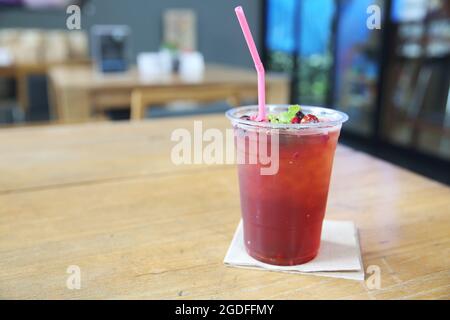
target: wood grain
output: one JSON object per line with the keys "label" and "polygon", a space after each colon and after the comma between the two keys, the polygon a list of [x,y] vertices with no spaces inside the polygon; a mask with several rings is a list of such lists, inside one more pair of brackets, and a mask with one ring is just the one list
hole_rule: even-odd
{"label": "wood grain", "polygon": [[[204,165],[174,166],[170,160],[170,133],[177,128],[193,129],[193,120],[203,120],[204,127],[215,127],[225,130],[229,125],[223,115],[145,121],[134,123],[104,123],[9,129],[0,130],[0,298],[50,299],[57,298],[115,299],[119,298],[230,299],[450,299],[450,211],[450,188],[343,146],[338,146],[328,206],[327,219],[353,219],[359,228],[365,268],[376,264],[382,269],[381,290],[369,290],[364,282],[309,276],[245,270],[225,267],[222,261],[240,217],[237,175],[233,165]],[[80,290],[69,290],[66,286],[68,265],[77,265],[81,268],[82,280]]]}

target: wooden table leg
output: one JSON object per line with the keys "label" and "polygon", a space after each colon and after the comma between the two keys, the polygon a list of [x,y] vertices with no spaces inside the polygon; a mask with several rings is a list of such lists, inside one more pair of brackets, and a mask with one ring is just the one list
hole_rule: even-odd
{"label": "wooden table leg", "polygon": [[85,90],[81,90],[71,88],[70,90],[63,90],[60,88],[56,88],[55,91],[56,113],[59,121],[67,123],[74,122],[87,122],[93,119],[92,116],[92,111],[91,109],[89,92]]}

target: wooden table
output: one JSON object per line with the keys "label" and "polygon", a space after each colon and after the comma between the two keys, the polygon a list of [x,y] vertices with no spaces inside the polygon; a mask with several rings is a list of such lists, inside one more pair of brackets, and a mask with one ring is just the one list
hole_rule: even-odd
{"label": "wooden table", "polygon": [[[171,133],[175,128],[193,128],[193,119],[204,119],[203,128],[215,127],[223,130],[230,125],[223,115],[213,115],[139,122],[101,123],[8,129],[0,130],[0,298],[106,298],[160,298],[193,299],[201,298],[296,299],[336,298],[351,299],[413,299],[450,299],[450,210],[450,188],[341,145],[337,151],[328,206],[327,219],[354,219],[360,233],[364,266],[376,265],[381,268],[381,290],[369,290],[364,282],[321,277],[248,270],[226,267],[222,262],[240,218],[240,212],[236,168],[231,165],[204,165],[176,166],[170,161]],[[81,271],[81,290],[70,290],[66,288],[67,268],[71,265],[79,266]]]}
{"label": "wooden table", "polygon": [[19,106],[25,114],[29,107],[29,95],[28,80],[30,76],[36,75],[40,75],[44,76],[47,74],[48,70],[56,66],[65,66],[88,65],[90,64],[90,61],[86,59],[80,60],[70,60],[62,62],[44,63],[32,63],[22,64],[7,66],[0,66],[0,77],[5,77],[14,79],[16,83],[17,98]]}
{"label": "wooden table", "polygon": [[[109,74],[103,75],[94,71],[91,66],[58,66],[50,69],[48,74],[52,94],[53,112],[55,118],[66,123],[72,122],[89,121],[98,114],[106,110],[117,109],[122,109],[130,106],[132,89],[143,88],[151,89],[154,96],[153,100],[165,103],[173,102],[183,97],[183,91],[191,99],[193,89],[201,88],[206,90],[226,88],[230,93],[230,98],[235,100],[251,99],[257,101],[257,78],[254,70],[221,65],[209,64],[206,68],[203,78],[195,81],[184,80],[177,76],[169,76],[150,80],[140,78],[135,66],[125,74]],[[268,103],[276,103],[281,104],[288,103],[289,97],[289,79],[284,75],[269,73],[266,78],[266,91]]]}
{"label": "wooden table", "polygon": [[47,69],[47,65],[28,64],[24,65],[0,66],[0,77],[13,78],[16,82],[15,87],[16,85],[17,98],[18,104],[24,114],[25,114],[29,107],[29,103],[28,94],[29,96],[28,84],[27,82],[29,77],[33,75],[45,75]]}

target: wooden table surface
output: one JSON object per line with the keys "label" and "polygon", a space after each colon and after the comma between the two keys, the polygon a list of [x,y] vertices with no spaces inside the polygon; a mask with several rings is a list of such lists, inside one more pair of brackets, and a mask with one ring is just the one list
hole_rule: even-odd
{"label": "wooden table surface", "polygon": [[[226,267],[222,262],[240,217],[237,175],[234,165],[204,165],[174,166],[170,160],[170,151],[174,143],[170,141],[170,134],[175,127],[193,129],[193,119],[204,119],[203,128],[215,127],[225,130],[229,125],[223,115],[215,115],[136,122],[106,123],[6,129],[0,131],[0,298],[80,298],[95,299],[137,298],[214,299],[220,298],[275,299],[309,299],[328,298],[359,299],[450,299],[450,188],[343,146],[338,146],[328,204],[327,219],[352,219],[359,228],[364,266],[377,265],[381,270],[381,289],[369,290],[365,282],[313,276],[248,270]],[[72,265],[79,266],[81,271],[81,290],[69,290],[66,285],[68,275],[67,268]]]}

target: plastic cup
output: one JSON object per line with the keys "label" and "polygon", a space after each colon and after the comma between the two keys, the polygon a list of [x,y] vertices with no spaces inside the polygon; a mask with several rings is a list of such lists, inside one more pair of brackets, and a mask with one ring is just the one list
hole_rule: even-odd
{"label": "plastic cup", "polygon": [[147,79],[156,78],[161,75],[161,70],[159,53],[155,52],[143,52],[138,54],[137,59],[137,63],[139,75],[141,79]]}
{"label": "plastic cup", "polygon": [[[320,119],[320,123],[290,124],[274,124],[266,122],[257,122],[240,119],[244,115],[257,115],[258,106],[248,106],[229,110],[226,114],[231,121],[234,130],[237,159],[244,159],[238,166],[241,207],[244,230],[244,242],[248,254],[259,261],[276,265],[296,265],[305,263],[311,260],[317,255],[320,245],[322,225],[326,209],[330,179],[335,151],[342,124],[348,119],[348,115],[335,110],[318,107],[302,107],[302,112],[314,114]],[[268,164],[248,163],[252,156],[260,157],[261,145],[268,149],[278,147],[277,159],[272,157],[271,161],[278,161],[278,169],[276,173],[263,176],[261,169]],[[267,112],[276,113],[287,110],[287,105],[267,105]]]}

